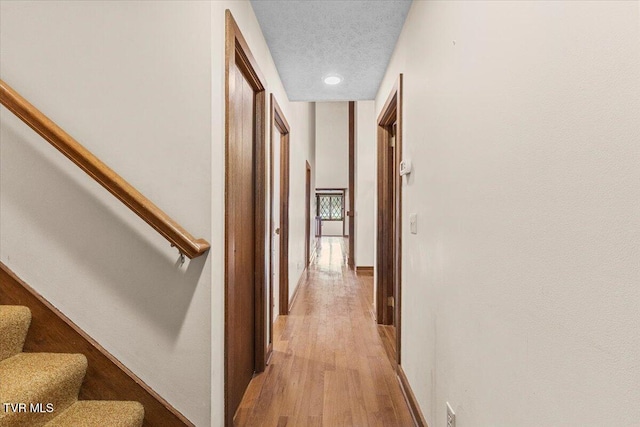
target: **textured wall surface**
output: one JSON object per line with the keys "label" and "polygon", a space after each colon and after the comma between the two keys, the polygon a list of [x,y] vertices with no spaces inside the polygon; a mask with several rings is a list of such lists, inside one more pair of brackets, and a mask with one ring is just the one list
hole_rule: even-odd
{"label": "textured wall surface", "polygon": [[356,188],[355,213],[356,211],[355,260],[357,266],[374,266],[374,232],[376,225],[374,198],[376,189],[375,185],[376,167],[375,161],[377,148],[375,116],[375,101],[358,101],[356,107]]}
{"label": "textured wall surface", "polygon": [[323,102],[316,104],[316,159],[317,163],[316,188],[348,188],[349,170],[349,117],[348,102]]}
{"label": "textured wall surface", "polygon": [[[349,102],[318,102],[316,106],[316,188],[349,188]],[[322,235],[342,235],[343,221],[323,221]],[[345,192],[345,198],[344,202],[345,212],[349,209],[348,202],[348,192]],[[348,234],[348,217],[344,225],[344,235]]]}
{"label": "textured wall surface", "polygon": [[[411,4],[411,0],[373,1],[352,0],[346,1],[330,1],[253,0],[252,4],[272,53],[290,100],[301,101],[373,100],[375,96]],[[322,78],[335,72],[344,78],[343,83],[335,86],[326,86]]]}
{"label": "textured wall surface", "polygon": [[[640,334],[640,184],[640,17],[638,1],[490,2],[419,2],[414,2],[375,104],[378,113],[399,73],[404,72],[404,156],[413,159],[414,171],[404,185],[402,364],[430,425],[445,426],[445,402],[449,400],[457,414],[457,426],[500,427],[613,425],[632,426],[640,421]],[[418,235],[408,233],[408,213],[418,213]]]}
{"label": "textured wall surface", "polygon": [[213,243],[212,252],[178,267],[178,254],[166,240],[3,107],[0,111],[0,254],[1,260],[197,425],[210,424],[210,354],[211,280],[210,259],[218,242],[211,240],[211,44],[210,7],[208,3],[134,2],[1,2],[0,7],[0,49],[2,78],[187,229]]}

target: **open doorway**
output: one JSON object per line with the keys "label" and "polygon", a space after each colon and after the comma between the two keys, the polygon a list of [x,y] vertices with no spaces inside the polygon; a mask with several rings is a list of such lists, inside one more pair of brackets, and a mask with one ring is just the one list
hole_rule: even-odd
{"label": "open doorway", "polygon": [[378,142],[377,186],[378,206],[377,225],[378,229],[376,267],[377,274],[376,289],[376,304],[377,322],[382,325],[394,349],[396,363],[400,365],[401,281],[402,181],[399,173],[400,162],[402,159],[402,74],[400,74],[398,81],[392,90],[378,118],[377,136]]}

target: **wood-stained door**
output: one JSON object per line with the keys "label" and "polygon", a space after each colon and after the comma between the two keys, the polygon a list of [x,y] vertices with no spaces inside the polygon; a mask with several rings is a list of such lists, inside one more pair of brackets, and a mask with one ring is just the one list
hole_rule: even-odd
{"label": "wood-stained door", "polygon": [[[280,247],[279,252],[279,295],[280,299],[279,306],[279,315],[289,315],[289,212],[290,179],[289,154],[289,131],[288,124],[279,128],[280,136],[280,227],[279,243]],[[279,127],[277,118],[283,117],[278,106],[275,110],[276,127]],[[277,106],[274,99],[274,104]]]}
{"label": "wood-stained door", "polygon": [[229,70],[235,80],[235,88],[232,94],[234,110],[233,130],[235,138],[229,147],[228,172],[229,176],[227,202],[231,214],[227,223],[227,233],[229,269],[228,274],[228,307],[233,311],[233,315],[229,317],[227,326],[232,332],[228,338],[228,357],[234,362],[230,364],[228,373],[231,380],[231,403],[237,407],[255,371],[254,359],[255,355],[255,252],[256,238],[254,226],[255,218],[255,204],[254,131],[253,126],[254,120],[255,92],[239,68],[234,66]]}
{"label": "wood-stained door", "polygon": [[225,425],[230,426],[247,387],[254,374],[264,369],[266,345],[265,298],[265,249],[267,245],[265,209],[266,205],[264,126],[265,104],[264,81],[247,45],[229,11],[227,11],[226,32],[226,63],[225,190]]}
{"label": "wood-stained door", "polygon": [[269,289],[269,334],[268,353],[271,352],[273,344],[273,327],[276,315],[280,312],[280,290],[281,286],[280,277],[280,241],[281,227],[280,212],[281,176],[280,172],[281,154],[281,135],[276,126],[272,126],[271,132],[271,166],[270,170],[271,182],[271,228],[271,260],[270,269],[271,273]]}

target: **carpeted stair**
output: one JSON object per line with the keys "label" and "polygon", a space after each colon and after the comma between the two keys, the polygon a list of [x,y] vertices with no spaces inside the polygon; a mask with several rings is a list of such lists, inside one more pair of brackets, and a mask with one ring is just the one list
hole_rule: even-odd
{"label": "carpeted stair", "polygon": [[24,353],[22,350],[31,320],[31,311],[25,307],[0,305],[0,427],[141,427],[144,416],[144,408],[137,402],[95,401],[78,401],[78,395],[87,367],[87,360],[82,354],[36,353]]}

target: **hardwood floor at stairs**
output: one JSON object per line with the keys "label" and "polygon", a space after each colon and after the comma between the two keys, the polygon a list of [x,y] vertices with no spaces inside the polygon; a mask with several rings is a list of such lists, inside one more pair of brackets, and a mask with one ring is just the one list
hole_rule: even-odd
{"label": "hardwood floor at stairs", "polygon": [[298,296],[289,316],[279,316],[275,322],[273,355],[267,369],[252,380],[236,414],[235,426],[413,426],[411,415],[405,402],[393,368],[388,358],[372,314],[371,285],[357,277],[354,272],[347,269],[344,263],[344,238],[323,238],[318,255],[301,286]]}

